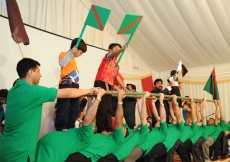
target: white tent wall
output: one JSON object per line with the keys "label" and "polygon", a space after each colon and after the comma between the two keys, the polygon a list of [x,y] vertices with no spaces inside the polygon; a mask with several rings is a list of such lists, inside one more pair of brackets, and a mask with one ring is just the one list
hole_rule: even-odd
{"label": "white tent wall", "polygon": [[[223,106],[225,118],[226,120],[230,120],[230,116],[229,103],[228,104],[230,93],[230,75],[229,71],[230,67],[230,64],[217,64],[219,65],[205,66],[193,68],[188,68],[188,72],[184,78],[183,79],[180,73],[179,76],[179,81],[182,83],[181,96],[191,96],[194,98],[201,98],[212,99],[212,95],[205,91],[203,91],[205,85],[207,81],[210,76],[214,66],[216,70],[216,75],[217,79],[220,98],[221,101]],[[160,73],[152,71],[153,81],[158,78],[162,79],[164,83],[164,87],[166,87],[168,83],[167,84],[167,80],[170,74],[170,71],[160,72]],[[215,112],[215,108],[213,103],[211,102],[207,102],[207,115],[209,115]],[[211,116],[209,117],[213,117],[215,116]]]}

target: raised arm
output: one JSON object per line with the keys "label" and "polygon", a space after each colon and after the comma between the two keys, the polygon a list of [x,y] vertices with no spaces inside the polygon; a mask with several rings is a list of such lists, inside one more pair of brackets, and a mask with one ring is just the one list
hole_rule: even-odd
{"label": "raised arm", "polygon": [[193,99],[191,96],[190,107],[191,105],[191,112],[193,124],[195,122],[197,122],[197,119],[194,106]]}
{"label": "raised arm", "polygon": [[123,123],[123,119],[124,115],[123,110],[123,103],[122,101],[125,96],[125,91],[121,90],[119,90],[118,93],[118,102],[116,111],[115,116],[115,129],[120,129],[122,127]]}
{"label": "raised arm", "polygon": [[222,105],[219,99],[217,102],[217,103],[219,107],[220,111],[220,120],[224,120],[224,115]]}
{"label": "raised arm", "polygon": [[158,112],[156,108],[155,103],[157,100],[157,99],[153,100],[152,101],[152,111],[155,118],[157,122],[156,121],[155,127],[160,127],[160,123],[157,121],[160,121],[160,116],[159,118]]}
{"label": "raised arm", "polygon": [[146,110],[146,98],[150,96],[150,93],[149,92],[145,92],[145,95],[143,97],[141,111],[140,113],[141,123],[143,125],[147,124],[147,116],[146,113],[147,115]]}
{"label": "raised arm", "polygon": [[215,125],[219,124],[218,123],[218,120],[219,114],[217,101],[218,100],[214,100],[215,108],[216,106],[215,113]]}
{"label": "raised arm", "polygon": [[90,125],[93,121],[96,115],[98,108],[98,106],[100,102],[102,97],[105,93],[105,90],[100,88],[97,89],[100,89],[96,91],[97,97],[94,101],[94,102],[88,109],[84,118],[83,123],[84,126]]}
{"label": "raised arm", "polygon": [[202,111],[201,109],[202,123],[204,125],[206,125],[206,101],[205,98],[202,102],[201,107]]}
{"label": "raised arm", "polygon": [[89,109],[92,105],[94,97],[92,96],[87,96],[88,103],[87,104],[87,109]]}
{"label": "raised arm", "polygon": [[177,123],[179,123],[183,121],[182,114],[177,102],[177,97],[175,94],[173,100],[175,107],[175,114],[177,119]]}
{"label": "raised arm", "polygon": [[171,101],[167,101],[169,102],[170,109],[170,113],[172,120],[172,124],[176,124],[177,119],[176,118],[174,114],[172,106],[172,102]]}

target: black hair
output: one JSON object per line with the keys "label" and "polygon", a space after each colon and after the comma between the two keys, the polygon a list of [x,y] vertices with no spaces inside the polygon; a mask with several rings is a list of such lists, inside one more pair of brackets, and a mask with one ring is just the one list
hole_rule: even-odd
{"label": "black hair", "polygon": [[154,81],[154,85],[156,85],[156,83],[160,81],[161,82],[163,83],[163,80],[159,78]]}
{"label": "black hair", "polygon": [[0,97],[7,99],[8,90],[6,89],[1,89],[0,92]]}
{"label": "black hair", "polygon": [[170,73],[171,76],[175,75],[177,72],[177,74],[179,73],[175,70],[172,70]]}
{"label": "black hair", "polygon": [[127,85],[128,86],[126,87],[131,86],[132,90],[136,91],[136,86],[133,84],[128,83]]}
{"label": "black hair", "polygon": [[152,119],[152,118],[153,117],[149,116],[146,118],[149,119],[149,118]]}
{"label": "black hair", "polygon": [[149,132],[151,132],[152,128],[152,123],[151,123],[147,121],[149,123],[149,127],[147,128],[149,128]]}
{"label": "black hair", "polygon": [[123,47],[119,44],[117,43],[113,43],[109,45],[108,49],[112,49],[111,50],[116,46],[119,46],[121,48]]}
{"label": "black hair", "polygon": [[[81,38],[79,45],[77,49],[82,51],[84,54],[87,50],[87,46],[84,40],[82,39]],[[70,48],[71,49],[75,46],[76,46],[78,39],[79,38],[76,38],[72,40]]]}
{"label": "black hair", "polygon": [[38,64],[39,67],[40,65],[41,64],[37,61],[30,58],[24,58],[20,60],[17,64],[17,65],[16,69],[19,77],[21,78],[25,78],[27,76],[27,72],[31,69],[36,69]]}
{"label": "black hair", "polygon": [[213,118],[209,118],[209,121],[211,119],[215,121],[215,119]]}

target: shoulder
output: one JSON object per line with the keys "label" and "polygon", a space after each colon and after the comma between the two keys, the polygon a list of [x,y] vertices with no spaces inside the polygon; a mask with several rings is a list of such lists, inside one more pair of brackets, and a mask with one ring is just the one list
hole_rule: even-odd
{"label": "shoulder", "polygon": [[59,59],[61,59],[68,53],[66,52],[61,52],[59,55]]}

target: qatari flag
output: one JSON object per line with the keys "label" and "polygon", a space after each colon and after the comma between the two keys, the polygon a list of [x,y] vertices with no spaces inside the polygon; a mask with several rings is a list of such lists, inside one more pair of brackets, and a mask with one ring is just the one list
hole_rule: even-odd
{"label": "qatari flag", "polygon": [[21,16],[19,8],[17,4],[16,0],[6,0],[6,4],[8,16],[10,28],[12,35],[13,40],[17,43],[22,43],[22,41],[24,45],[29,45],[29,39],[24,26]]}
{"label": "qatari flag", "polygon": [[186,67],[182,64],[182,61],[180,61],[178,66],[177,71],[181,71],[182,75],[183,78],[188,71]]}

